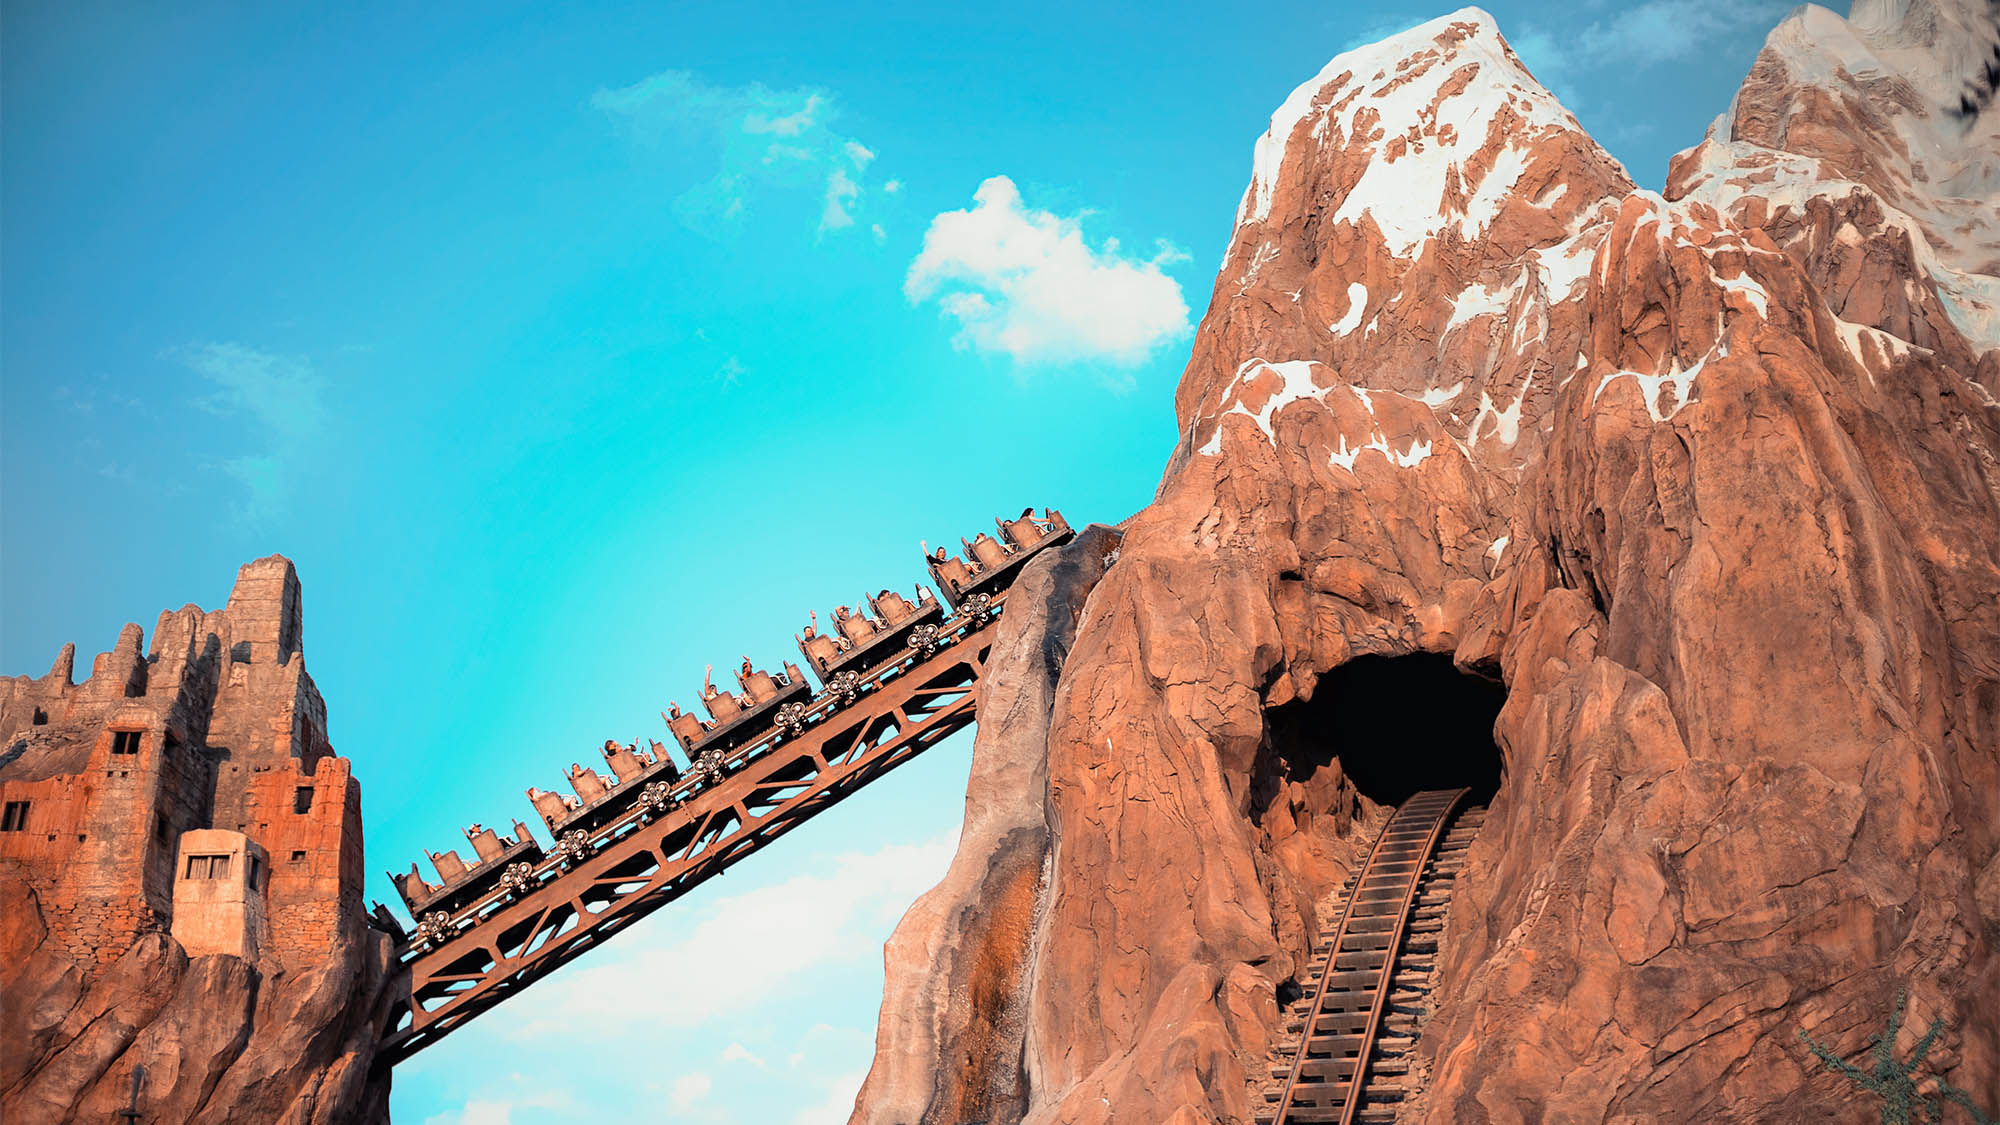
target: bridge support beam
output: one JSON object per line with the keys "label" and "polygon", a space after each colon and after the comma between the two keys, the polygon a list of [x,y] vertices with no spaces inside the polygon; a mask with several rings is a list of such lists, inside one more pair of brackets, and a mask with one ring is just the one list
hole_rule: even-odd
{"label": "bridge support beam", "polygon": [[627,814],[595,831],[565,834],[541,866],[511,873],[490,896],[455,915],[421,918],[413,946],[404,953],[388,1032],[377,1055],[376,1065],[391,1065],[436,1042],[493,1006],[748,856],[888,771],[974,721],[979,683],[990,650],[1000,601],[997,597],[913,643],[907,658],[878,666],[865,680],[825,693],[785,726],[713,760],[704,760],[671,790],[650,791]]}

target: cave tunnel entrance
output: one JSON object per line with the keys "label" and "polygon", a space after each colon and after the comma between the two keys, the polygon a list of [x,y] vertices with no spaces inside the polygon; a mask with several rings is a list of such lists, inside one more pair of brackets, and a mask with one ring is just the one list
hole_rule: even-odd
{"label": "cave tunnel entrance", "polygon": [[1301,781],[1335,758],[1361,795],[1378,804],[1396,807],[1421,790],[1468,787],[1470,803],[1487,804],[1498,790],[1503,762],[1492,731],[1507,692],[1498,679],[1460,671],[1448,655],[1423,653],[1395,657],[1361,656],[1334,669],[1320,680],[1312,697],[1273,708],[1265,715],[1272,748],[1285,760],[1287,773]]}

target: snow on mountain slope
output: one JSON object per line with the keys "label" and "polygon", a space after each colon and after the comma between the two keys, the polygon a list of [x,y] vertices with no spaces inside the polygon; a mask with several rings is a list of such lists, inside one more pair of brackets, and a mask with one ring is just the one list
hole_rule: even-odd
{"label": "snow on mountain slope", "polygon": [[[1816,203],[1828,212],[1858,205],[1869,212],[1836,237],[1858,246],[1863,237],[1891,229],[1908,233],[1911,253],[1936,289],[1943,313],[1975,353],[2000,346],[2000,176],[2000,110],[1968,120],[1958,107],[2000,45],[1990,5],[1976,0],[1862,0],[1847,20],[1818,5],[1802,5],[1772,32],[1731,108],[1717,119],[1703,143],[1675,160],[1667,195],[1704,202],[1748,225],[1766,227],[1783,244]],[[1873,326],[1921,347],[1934,342],[1920,312],[1914,325],[1885,321]],[[1824,274],[1835,294],[1849,287]]]}
{"label": "snow on mountain slope", "polygon": [[[1916,1024],[1944,1020],[1930,1063],[1961,1088],[1991,1090],[2000,1074],[2000,668],[2000,356],[1985,327],[1992,211],[1979,208],[1992,154],[1940,125],[1937,104],[1971,23],[1969,0],[1871,0],[1853,22],[1809,7],[1781,25],[1710,140],[1678,159],[1667,192],[1642,191],[1521,66],[1486,13],[1470,8],[1335,60],[1285,100],[1254,147],[1250,183],[1175,401],[1182,438],[1150,506],[1022,574],[983,691],[965,841],[950,878],[897,929],[886,1006],[857,1122],[1242,1123],[1272,1103],[1318,923],[1385,813],[1360,780],[1381,754],[1450,786],[1453,756],[1427,741],[1428,698],[1350,699],[1329,685],[1359,658],[1416,656],[1506,686],[1493,733],[1501,786],[1457,884],[1399,1121],[1858,1120],[1866,1096],[1804,1055],[1796,1032],[1858,1049],[1905,987]],[[1340,742],[1304,719],[1376,708],[1413,738]]]}
{"label": "snow on mountain slope", "polygon": [[[1188,436],[1183,455],[1221,449],[1223,415],[1272,413],[1243,403],[1248,361],[1314,362],[1325,385],[1348,384],[1422,403],[1436,424],[1387,439],[1399,450],[1421,441],[1452,445],[1518,466],[1535,444],[1517,448],[1521,417],[1540,417],[1573,365],[1545,358],[1576,347],[1584,329],[1572,296],[1631,181],[1555,97],[1535,82],[1483,10],[1468,8],[1336,58],[1285,100],[1254,147],[1252,173],[1201,341],[1182,383],[1179,405]],[[1344,449],[1366,447],[1374,423],[1356,414],[1331,435],[1322,460],[1349,465]]]}

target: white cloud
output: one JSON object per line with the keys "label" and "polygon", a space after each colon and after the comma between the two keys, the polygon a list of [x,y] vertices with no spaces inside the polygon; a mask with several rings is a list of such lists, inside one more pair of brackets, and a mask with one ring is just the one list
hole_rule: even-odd
{"label": "white cloud", "polygon": [[824,191],[818,233],[851,227],[870,190],[862,175],[876,155],[868,146],[829,127],[839,111],[832,94],[811,88],[776,90],[757,83],[739,87],[715,87],[686,71],[664,71],[625,88],[597,90],[590,102],[642,145],[668,153],[678,171],[697,161],[702,147],[718,148],[715,173],[678,195],[674,209],[691,228],[713,235],[726,235],[765,202],[811,190]]}
{"label": "white cloud", "polygon": [[788,163],[810,163],[815,155],[812,150],[794,145],[774,144],[764,150],[761,161],[767,167]]}
{"label": "white cloud", "polygon": [[[514,1125],[514,1113],[516,1109],[546,1111],[572,1108],[574,1104],[567,1092],[558,1090],[523,1094],[508,1098],[478,1098],[469,1101],[460,1109],[432,1115],[424,1119],[424,1125]],[[542,1118],[545,1113],[524,1114],[527,1121]],[[520,1084],[520,1076],[515,1074],[514,1082]]]}
{"label": "white cloud", "polygon": [[477,1100],[469,1102],[462,1110],[445,1112],[427,1118],[424,1125],[511,1125],[511,1103]]}
{"label": "white cloud", "polygon": [[[744,132],[771,134],[788,137],[800,137],[818,123],[826,105],[821,94],[808,92],[802,106],[788,115],[773,119],[761,108],[750,111],[743,119]],[[745,91],[762,92],[761,84],[754,84]],[[779,93],[774,96],[780,100],[786,95]]]}
{"label": "white cloud", "polygon": [[[629,934],[588,960],[572,966],[510,1002],[519,1023],[507,1038],[518,1041],[575,1036],[583,1026],[595,1037],[618,1037],[666,1027],[693,1027],[747,1010],[784,991],[787,982],[821,964],[877,956],[883,939],[881,918],[896,916],[942,876],[956,847],[956,832],[922,844],[838,856],[831,875],[804,875],[718,901],[692,929],[663,927]],[[814,941],[798,941],[800,919],[811,919]],[[713,966],[756,965],[755,974],[715,971]],[[634,1003],[639,996],[659,997],[656,1002]]]}
{"label": "white cloud", "polygon": [[732,1042],[724,1050],[721,1055],[722,1062],[745,1062],[757,1067],[762,1068],[767,1066],[766,1061],[738,1042]]}
{"label": "white cloud", "polygon": [[674,1081],[670,1095],[670,1102],[674,1109],[684,1111],[707,1096],[713,1088],[713,1082],[707,1074],[698,1072],[681,1076]]}
{"label": "white cloud", "polygon": [[197,405],[219,413],[237,413],[249,416],[259,425],[292,440],[315,432],[323,422],[323,383],[305,359],[264,352],[235,343],[212,343],[176,350],[170,354],[214,386],[214,392],[197,400]]}
{"label": "white cloud", "polygon": [[794,1119],[794,1125],[845,1125],[853,1111],[858,1093],[868,1073],[863,1070],[840,1075],[829,1083],[826,1095],[822,1101],[803,1110]]}
{"label": "white cloud", "polygon": [[[1566,22],[1544,25],[1527,18],[1501,26],[1507,41],[1538,80],[1574,111],[1585,102],[1578,81],[1586,74],[1618,73],[1684,61],[1729,35],[1751,30],[1766,31],[1794,5],[1794,0],[1644,0],[1586,24],[1587,10],[1601,8],[1601,3],[1546,8],[1547,13],[1561,13]],[[1341,52],[1372,44],[1432,20],[1435,9],[1381,15],[1346,39]]]}
{"label": "white cloud", "polygon": [[956,346],[1009,356],[1023,364],[1099,361],[1127,367],[1144,361],[1153,350],[1189,333],[1188,309],[1179,286],[1161,267],[1186,258],[1164,243],[1149,261],[1124,256],[1114,238],[1093,250],[1081,233],[1081,215],[1067,218],[1025,207],[1011,179],[993,176],[979,186],[971,210],[942,212],[931,221],[922,249],[907,273],[904,292],[913,303],[935,300],[943,314],[959,322]]}
{"label": "white cloud", "polygon": [[819,228],[820,233],[853,225],[854,220],[847,209],[860,193],[860,187],[841,169],[835,169],[828,178],[824,206]]}
{"label": "white cloud", "polygon": [[1362,30],[1351,34],[1336,54],[1342,53],[1377,43],[1427,22],[1435,17],[1431,14],[1419,15],[1391,14],[1377,20]]}
{"label": "white cloud", "polygon": [[325,382],[306,359],[267,352],[227,341],[172,349],[165,354],[205,380],[212,389],[194,400],[195,405],[212,413],[245,421],[250,443],[260,448],[220,462],[217,467],[240,482],[249,495],[244,515],[259,517],[284,507],[290,490],[292,459],[311,454],[326,421]]}
{"label": "white cloud", "polygon": [[1717,37],[1746,28],[1768,28],[1792,6],[1789,1],[1757,0],[1649,0],[1605,20],[1597,20],[1574,37],[1574,54],[1599,66],[1616,65],[1630,61],[1653,65],[1684,59],[1713,46]]}
{"label": "white cloud", "polygon": [[1729,35],[1755,29],[1769,29],[1793,4],[1788,0],[1648,0],[1581,27],[1570,24],[1548,27],[1526,21],[1508,41],[1539,81],[1572,107],[1579,101],[1576,83],[1587,72],[1652,67],[1687,60]]}

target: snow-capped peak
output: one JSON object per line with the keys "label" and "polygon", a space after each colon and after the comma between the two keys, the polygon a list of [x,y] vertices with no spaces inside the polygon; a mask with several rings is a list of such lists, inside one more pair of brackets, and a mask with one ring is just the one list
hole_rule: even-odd
{"label": "snow-capped peak", "polygon": [[[1371,215],[1397,253],[1407,253],[1447,221],[1457,221],[1461,234],[1474,238],[1524,171],[1531,141],[1550,130],[1581,131],[1573,116],[1530,76],[1506,44],[1490,14],[1470,6],[1376,43],[1337,55],[1314,78],[1295,89],[1272,117],[1268,131],[1256,142],[1252,178],[1238,213],[1239,225],[1268,221],[1288,153],[1302,128],[1315,141],[1341,149],[1370,143],[1376,151],[1362,178],[1345,198],[1335,220]],[[1464,191],[1464,199],[1448,198],[1453,185]]]}
{"label": "snow-capped peak", "polygon": [[1975,348],[2000,347],[2000,281],[1993,274],[2000,257],[2000,103],[1974,114],[1961,111],[2000,45],[1984,0],[1857,0],[1850,19],[1806,3],[1773,29],[1734,104],[1712,125],[1705,143],[1677,159],[1669,194],[1706,203],[1729,215],[1751,208],[1804,212],[1812,200],[1840,200],[1858,192],[1875,197],[1891,224],[1907,231],[1920,266],[1933,282],[1946,313]]}

